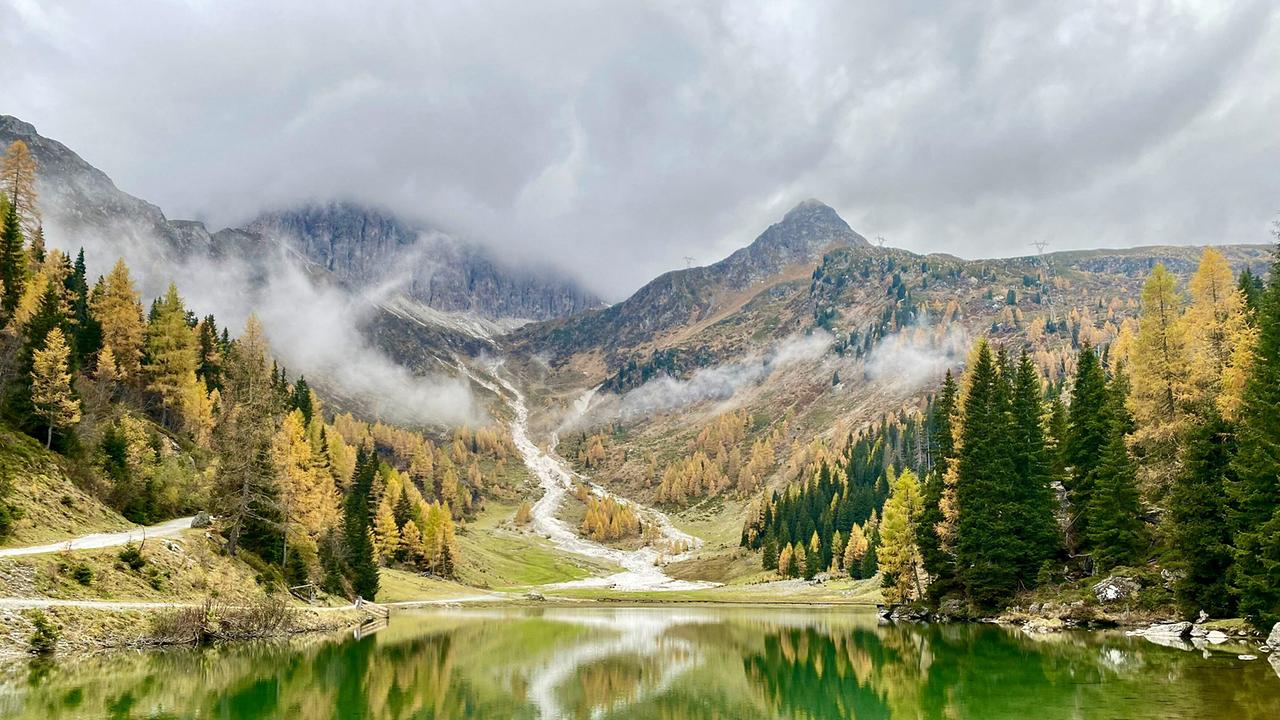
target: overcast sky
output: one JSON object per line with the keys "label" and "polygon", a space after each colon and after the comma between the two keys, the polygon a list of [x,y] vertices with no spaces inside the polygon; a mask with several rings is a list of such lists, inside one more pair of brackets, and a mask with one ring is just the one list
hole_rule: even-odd
{"label": "overcast sky", "polygon": [[0,0],[0,111],[27,120],[111,175],[122,189],[158,204],[172,217],[200,218],[218,227],[243,221],[256,212],[312,199],[366,200],[498,247],[510,258],[542,257],[569,269],[606,298],[617,299],[689,255],[706,264],[743,245],[798,201],[814,196],[835,207],[856,230],[900,247],[972,257],[1027,254],[1031,240],[1049,239],[1055,248],[1162,243],[1263,242],[1280,206],[1280,10],[1275,2],[935,2],[831,3],[561,2],[128,2]]}

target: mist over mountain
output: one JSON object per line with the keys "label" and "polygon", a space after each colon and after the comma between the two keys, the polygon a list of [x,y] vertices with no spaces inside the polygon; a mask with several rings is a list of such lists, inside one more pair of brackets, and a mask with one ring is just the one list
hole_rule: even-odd
{"label": "mist over mountain", "polygon": [[600,302],[568,279],[503,265],[480,247],[367,208],[337,203],[262,216],[249,229],[231,228],[211,232],[200,222],[168,219],[159,207],[121,191],[110,178],[60,142],[40,135],[34,126],[11,116],[0,116],[0,144],[25,141],[38,165],[37,184],[48,243],[73,255],[82,246],[92,274],[104,274],[119,257],[127,260],[144,299],[160,296],[169,282],[177,282],[197,313],[214,313],[222,323],[238,327],[251,312],[260,315],[280,359],[349,406],[406,422],[463,423],[480,421],[484,414],[465,382],[453,376],[453,355],[480,352],[488,337],[533,319],[558,317]]}
{"label": "mist over mountain", "polygon": [[[829,206],[814,198],[799,203],[754,239],[715,264],[666,272],[610,307],[574,281],[547,269],[512,266],[483,246],[376,208],[343,201],[318,202],[261,214],[243,227],[210,231],[200,222],[168,219],[159,207],[121,191],[105,173],[19,119],[0,115],[0,143],[26,140],[39,164],[38,182],[49,243],[71,252],[84,246],[91,271],[103,274],[119,256],[129,261],[145,299],[157,296],[175,280],[198,313],[212,312],[234,328],[252,311],[261,317],[280,359],[345,407],[407,422],[452,424],[483,421],[487,411],[457,370],[459,358],[511,356],[571,372],[555,382],[573,387],[604,382],[605,390],[624,394],[660,377],[667,381],[623,402],[624,415],[632,418],[709,399],[726,400],[738,392],[774,382],[775,373],[753,367],[809,333],[837,331],[798,371],[825,381],[834,371],[831,358],[869,325],[884,325],[884,301],[893,300],[894,286],[878,289],[881,278],[904,276],[914,264],[926,269],[924,285],[940,304],[948,291],[973,298],[976,286],[1004,294],[991,267],[1000,266],[1014,277],[1043,279],[1036,257],[979,262],[875,247]],[[1195,268],[1196,248],[1162,247],[1060,253],[1050,256],[1076,287],[1121,296],[1137,292],[1137,281],[1159,261],[1183,276]],[[894,375],[900,358],[889,350],[905,348],[915,361],[936,349],[904,335],[868,357],[867,380]],[[974,297],[971,331],[1000,320],[1001,302],[988,307]],[[1260,269],[1261,249],[1228,250],[1233,261]],[[962,285],[936,273],[939,266],[972,278]],[[939,364],[929,359],[927,376],[907,384],[931,383]],[[1052,296],[1037,289],[1033,312]],[[861,287],[866,300],[851,299],[846,292]],[[842,294],[829,296],[833,275]]]}
{"label": "mist over mountain", "polygon": [[427,306],[448,312],[473,312],[490,319],[507,318],[539,320],[568,316],[603,304],[595,295],[548,269],[541,271],[508,266],[483,248],[460,240],[437,229],[412,224],[389,213],[349,202],[333,202],[262,214],[247,225],[247,230],[280,242],[329,271],[345,283],[361,289],[379,288],[386,292],[399,292]]}

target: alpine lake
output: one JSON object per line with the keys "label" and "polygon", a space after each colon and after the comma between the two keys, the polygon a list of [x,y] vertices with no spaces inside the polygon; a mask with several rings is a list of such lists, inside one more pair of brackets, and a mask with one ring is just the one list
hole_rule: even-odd
{"label": "alpine lake", "polygon": [[443,608],[398,611],[385,626],[338,634],[198,649],[121,652],[63,663],[11,667],[0,690],[0,717],[49,720],[79,718],[342,719],[564,718],[693,719],[852,718],[1217,719],[1280,718],[1280,676],[1265,654],[1251,661],[1236,657],[1257,650],[1242,645],[1196,646],[1176,640],[1164,645],[1120,632],[1027,633],[1017,627],[977,624],[891,624],[867,610],[839,608],[666,606],[643,607]]}

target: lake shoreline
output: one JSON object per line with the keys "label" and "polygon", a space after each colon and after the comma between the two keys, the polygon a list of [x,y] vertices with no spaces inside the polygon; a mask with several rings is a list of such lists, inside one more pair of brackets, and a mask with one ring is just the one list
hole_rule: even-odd
{"label": "lake shoreline", "polygon": [[[0,609],[0,664],[45,659],[57,662],[95,656],[104,653],[131,650],[143,651],[168,648],[194,646],[191,642],[156,637],[153,633],[155,621],[176,608],[102,608],[56,606],[44,608]],[[326,609],[291,606],[292,623],[286,628],[215,642],[208,644],[227,645],[252,641],[324,634],[358,628],[370,618],[367,614],[354,608]],[[53,653],[41,655],[32,652],[31,637],[35,632],[35,613],[40,613],[54,629],[56,639]]]}
{"label": "lake shoreline", "polygon": [[[825,598],[820,600],[744,597],[657,597],[626,593],[586,596],[543,595],[536,592],[517,595],[464,596],[400,601],[388,604],[394,615],[412,611],[470,608],[561,609],[638,608],[737,608],[838,610],[863,611],[891,624],[1000,625],[1016,628],[1034,636],[1075,631],[1120,631],[1139,636],[1153,626],[1179,623],[1173,615],[1156,611],[1109,611],[1095,607],[1047,603],[1029,608],[1014,606],[992,616],[957,616],[914,606],[892,608],[862,599]],[[189,646],[193,643],[159,639],[149,634],[156,619],[174,607],[112,609],[56,606],[51,608],[0,609],[0,662],[7,663],[42,657],[30,652],[34,613],[41,612],[56,626],[58,638],[54,661],[73,660],[116,651],[133,650],[141,651]],[[286,630],[215,641],[218,646],[231,646],[253,641],[324,635],[359,628],[370,622],[369,614],[354,608],[319,608],[290,605],[296,622]],[[1234,644],[1248,644],[1261,654],[1265,636],[1236,618],[1190,625],[1182,640],[1199,639],[1216,630]]]}

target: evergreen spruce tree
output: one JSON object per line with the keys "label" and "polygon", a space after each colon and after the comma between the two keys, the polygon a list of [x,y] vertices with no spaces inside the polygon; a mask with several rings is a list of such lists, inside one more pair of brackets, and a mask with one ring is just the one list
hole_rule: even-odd
{"label": "evergreen spruce tree", "polygon": [[284,518],[281,506],[279,489],[275,479],[276,470],[269,442],[259,444],[251,451],[249,473],[257,479],[248,495],[237,538],[238,547],[248,550],[269,564],[280,566],[284,561],[284,549],[282,541]]}
{"label": "evergreen spruce tree", "polygon": [[404,528],[413,518],[413,507],[407,491],[402,491],[396,501],[393,510],[393,514],[398,528]]}
{"label": "evergreen spruce tree", "polygon": [[222,360],[227,350],[225,341],[219,340],[215,317],[211,313],[201,321],[198,328],[198,359],[196,373],[198,378],[204,382],[207,391],[220,390],[222,386]]}
{"label": "evergreen spruce tree", "polygon": [[1092,550],[1094,572],[1099,573],[1136,561],[1145,543],[1144,530],[1136,481],[1136,469],[1125,442],[1125,437],[1132,428],[1132,421],[1125,406],[1127,394],[1127,380],[1122,368],[1118,368],[1108,389],[1108,433],[1100,464],[1093,470],[1090,481],[1093,490],[1088,507],[1089,544]]}
{"label": "evergreen spruce tree", "polygon": [[951,417],[955,410],[958,394],[958,386],[950,370],[947,370],[941,391],[933,403],[931,420],[930,453],[933,463],[931,470],[926,474],[922,494],[922,510],[917,529],[917,541],[925,570],[931,579],[929,590],[930,599],[935,602],[954,586],[954,567],[951,557],[942,549],[936,528],[943,522],[942,502],[944,491],[944,480],[955,446]]}
{"label": "evergreen spruce tree", "polygon": [[1243,391],[1237,426],[1237,450],[1231,465],[1233,480],[1228,486],[1232,507],[1232,529],[1234,533],[1235,561],[1230,579],[1242,613],[1261,630],[1280,620],[1280,441],[1280,340],[1280,246],[1278,242],[1270,275],[1256,315],[1259,333],[1251,369]]}
{"label": "evergreen spruce tree", "polygon": [[1009,451],[1009,425],[1010,389],[1000,370],[1003,360],[994,358],[984,338],[979,342],[968,378],[968,390],[964,406],[964,424],[957,462],[956,501],[957,506],[956,545],[957,578],[972,606],[984,609],[1000,608],[1017,588],[1017,559],[1016,542],[1012,534],[1011,480],[1015,471]]}
{"label": "evergreen spruce tree", "polygon": [[1092,496],[1092,476],[1102,457],[1102,450],[1108,439],[1107,400],[1106,377],[1093,348],[1085,343],[1078,353],[1070,406],[1068,410],[1066,442],[1063,451],[1069,474],[1065,479],[1069,506],[1068,543],[1073,552],[1080,552],[1088,546],[1089,518],[1087,510]]}
{"label": "evergreen spruce tree", "polygon": [[344,530],[349,582],[355,595],[372,601],[376,596],[379,586],[378,568],[371,533],[371,515],[370,500],[377,471],[378,460],[376,455],[362,445],[358,452],[355,469],[344,507]]}
{"label": "evergreen spruce tree", "polygon": [[1265,290],[1263,279],[1259,276],[1252,272],[1247,266],[1239,275],[1237,286],[1241,292],[1245,302],[1246,307],[1250,313],[1255,313],[1259,310]]}
{"label": "evergreen spruce tree", "polygon": [[879,570],[878,555],[878,540],[877,543],[870,544],[866,554],[865,554],[861,563],[860,574],[860,578],[867,579],[874,577]]}
{"label": "evergreen spruce tree", "polygon": [[93,316],[90,306],[90,295],[83,247],[77,254],[72,271],[65,279],[64,286],[71,303],[73,334],[73,350],[74,366],[85,367],[89,358],[93,357],[101,348],[102,340],[101,326]]}
{"label": "evergreen spruce tree", "polygon": [[1053,467],[1043,432],[1043,398],[1038,371],[1028,354],[1024,350],[1017,366],[1013,387],[1011,435],[1009,444],[1012,454],[1015,481],[1011,498],[1012,528],[1017,545],[1015,558],[1023,585],[1031,586],[1043,563],[1055,555],[1061,545],[1054,513],[1054,499],[1051,487]]}
{"label": "evergreen spruce tree", "polygon": [[38,268],[45,262],[47,255],[45,238],[42,225],[36,227],[30,238],[29,254],[34,268]]}
{"label": "evergreen spruce tree", "polygon": [[27,274],[24,241],[18,214],[11,202],[7,200],[0,200],[0,209],[2,224],[0,228],[0,283],[2,290],[0,297],[0,327],[6,325],[16,310],[22,297],[26,282]]}
{"label": "evergreen spruce tree", "polygon": [[1226,475],[1234,448],[1232,428],[1218,415],[1213,414],[1194,427],[1185,442],[1182,461],[1183,469],[1176,479],[1170,497],[1170,519],[1173,550],[1185,574],[1176,583],[1176,595],[1184,616],[1193,617],[1202,609],[1213,617],[1231,617],[1236,610],[1228,582],[1232,564],[1231,534],[1225,493]]}
{"label": "evergreen spruce tree", "polygon": [[309,387],[304,377],[300,376],[294,387],[291,402],[291,408],[301,410],[306,424],[310,424],[313,412],[313,406]]}
{"label": "evergreen spruce tree", "polygon": [[778,569],[779,561],[778,544],[776,538],[770,533],[766,538],[762,547],[762,567],[766,570],[774,570]]}

